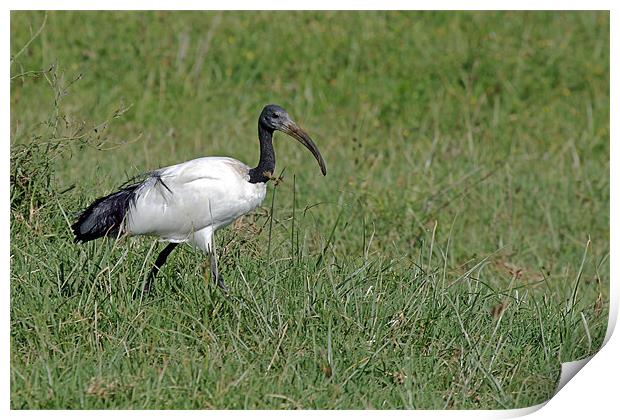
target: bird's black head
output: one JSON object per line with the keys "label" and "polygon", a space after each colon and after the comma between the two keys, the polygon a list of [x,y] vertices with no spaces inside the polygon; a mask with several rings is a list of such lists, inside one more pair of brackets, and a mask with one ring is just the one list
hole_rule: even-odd
{"label": "bird's black head", "polygon": [[325,163],[317,147],[307,133],[303,130],[291,119],[286,111],[278,105],[271,104],[264,107],[259,118],[259,126],[271,133],[275,130],[285,133],[294,138],[304,145],[313,155],[319,164],[322,174],[325,175],[326,171]]}
{"label": "bird's black head", "polygon": [[271,104],[265,106],[262,111],[259,119],[259,123],[265,128],[271,131],[276,130],[283,131],[284,125],[291,121],[291,120],[287,112],[281,107],[277,105]]}

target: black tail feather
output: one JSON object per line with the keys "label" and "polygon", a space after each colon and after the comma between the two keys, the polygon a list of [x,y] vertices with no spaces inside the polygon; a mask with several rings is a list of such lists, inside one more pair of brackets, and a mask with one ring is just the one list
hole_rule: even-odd
{"label": "black tail feather", "polygon": [[142,184],[133,184],[111,194],[100,198],[96,200],[81,213],[76,222],[72,225],[72,229],[75,236],[75,242],[85,242],[105,236],[117,236],[124,233],[124,220],[131,205],[135,202],[137,188]]}

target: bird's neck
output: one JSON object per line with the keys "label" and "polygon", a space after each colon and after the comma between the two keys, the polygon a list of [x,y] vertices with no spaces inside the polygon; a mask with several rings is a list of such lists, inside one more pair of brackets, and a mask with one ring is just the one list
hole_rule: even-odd
{"label": "bird's neck", "polygon": [[275,167],[275,153],[272,142],[273,134],[273,130],[270,130],[264,127],[259,123],[258,132],[260,147],[260,158],[257,166],[249,170],[250,178],[249,183],[264,183],[268,181],[272,178]]}

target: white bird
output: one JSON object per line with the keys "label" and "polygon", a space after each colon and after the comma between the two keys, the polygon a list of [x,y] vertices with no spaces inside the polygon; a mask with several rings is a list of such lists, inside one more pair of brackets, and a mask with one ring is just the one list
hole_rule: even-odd
{"label": "white bird", "polygon": [[235,159],[227,157],[204,157],[149,172],[142,181],[122,188],[118,191],[96,200],[82,212],[72,227],[76,242],[85,242],[105,236],[110,237],[145,235],[157,237],[169,243],[160,253],[144,285],[144,294],[148,293],[157,274],[170,254],[179,243],[188,242],[211,256],[211,276],[221,289],[227,289],[217,267],[217,256],[214,245],[214,232],[259,206],[266,195],[266,183],[272,179],[275,168],[275,154],[272,142],[274,130],[282,131],[296,139],[312,152],[320,167],[322,174],[326,174],[325,163],[318,149],[310,137],[292,120],[284,109],[276,105],[266,105],[261,113],[258,122],[258,133],[260,148],[260,157],[257,166],[252,168]]}

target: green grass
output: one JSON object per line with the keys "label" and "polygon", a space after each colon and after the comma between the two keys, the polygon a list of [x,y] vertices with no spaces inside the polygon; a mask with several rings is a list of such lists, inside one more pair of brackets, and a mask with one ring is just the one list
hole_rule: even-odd
{"label": "green grass", "polygon": [[[12,12],[11,23],[11,408],[514,408],[540,403],[553,393],[560,363],[593,354],[601,345],[607,325],[609,289],[609,13],[402,13],[275,13],[190,13]],[[256,118],[265,103],[279,103],[311,134],[325,157],[329,176],[323,178],[308,151],[279,134],[274,141],[284,182],[270,188],[263,207],[217,235],[223,273],[232,292],[228,299],[203,277],[205,257],[189,247],[180,247],[171,257],[150,298],[131,299],[162,245],[144,238],[73,245],[69,224],[81,208],[140,172],[202,156],[229,155],[253,165],[257,161]]]}

